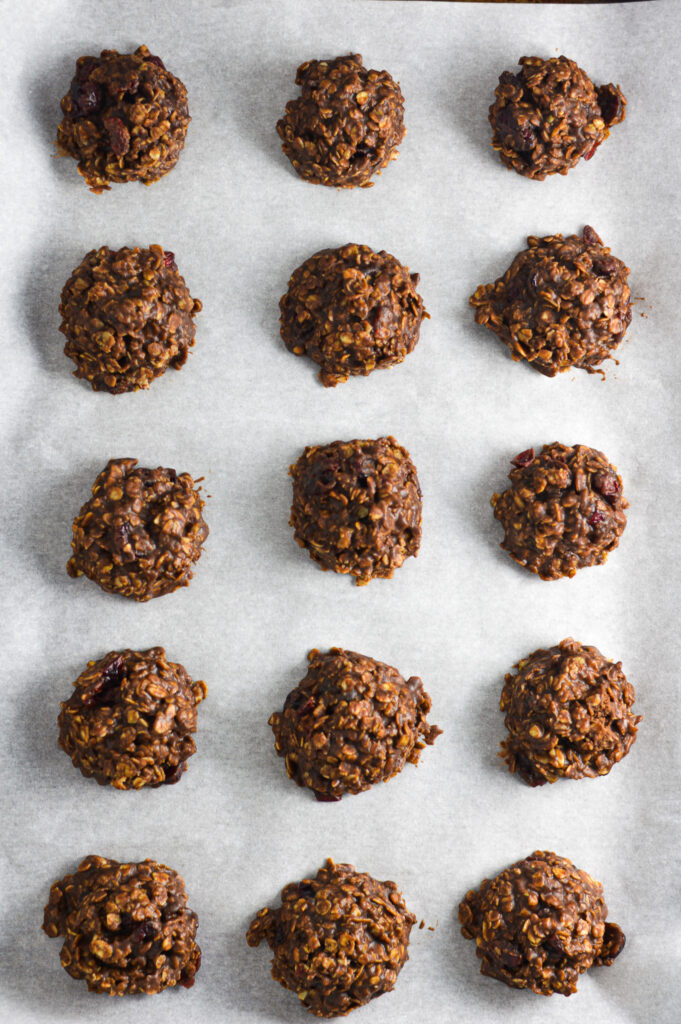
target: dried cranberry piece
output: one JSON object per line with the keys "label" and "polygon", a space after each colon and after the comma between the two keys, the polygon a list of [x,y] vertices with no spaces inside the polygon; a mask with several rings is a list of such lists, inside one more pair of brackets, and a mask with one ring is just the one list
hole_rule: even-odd
{"label": "dried cranberry piece", "polygon": [[109,135],[110,144],[113,152],[116,156],[122,156],[126,154],[130,147],[130,134],[128,129],[120,117],[114,116],[108,116],[102,119],[102,123]]}
{"label": "dried cranberry piece", "polygon": [[84,116],[95,112],[100,107],[102,100],[102,92],[100,86],[96,83],[90,80],[73,81],[70,92],[73,103],[73,115],[77,117]]}
{"label": "dried cranberry piece", "polygon": [[373,331],[381,331],[387,329],[393,319],[393,313],[390,305],[385,304],[383,305],[379,305],[374,312],[371,323]]}
{"label": "dried cranberry piece", "polygon": [[117,930],[117,934],[121,937],[125,938],[132,933],[134,926],[134,920],[129,912],[123,912],[120,917],[120,924]]}
{"label": "dried cranberry piece", "polygon": [[605,515],[601,512],[597,510],[592,515],[588,520],[589,525],[596,526],[605,520]]}
{"label": "dried cranberry piece", "polygon": [[536,773],[535,768],[529,760],[520,754],[516,754],[516,769],[521,778],[532,788],[540,787],[546,784],[546,779],[542,776]]}
{"label": "dried cranberry piece", "polygon": [[606,85],[601,87],[597,90],[598,102],[602,117],[606,125],[611,125],[621,119],[623,105],[620,97],[616,89],[611,85]]}
{"label": "dried cranberry piece", "polygon": [[600,957],[615,958],[622,952],[626,943],[626,937],[621,928],[616,923],[606,921]]}
{"label": "dried cranberry piece", "polygon": [[159,67],[164,70],[166,70],[163,61],[157,56],[149,54],[145,59],[148,63],[151,63]]}
{"label": "dried cranberry piece", "polygon": [[500,940],[493,952],[494,958],[504,966],[514,969],[520,966],[523,960],[522,954],[520,949],[507,942]]}
{"label": "dried cranberry piece", "polygon": [[123,664],[124,665],[123,657],[119,655],[104,667],[96,684],[82,700],[84,707],[103,706],[111,706],[116,703],[117,692],[124,678]]}
{"label": "dried cranberry piece", "polygon": [[525,468],[531,464],[535,457],[534,448],[530,448],[520,453],[511,460],[511,464],[519,468]]}
{"label": "dried cranberry piece", "polygon": [[326,794],[314,791],[315,799],[319,802],[337,802],[341,800],[341,796]]}
{"label": "dried cranberry piece", "polygon": [[148,941],[156,935],[157,928],[151,921],[146,921],[139,925],[134,934],[134,941],[138,943],[143,943]]}
{"label": "dried cranberry piece", "polygon": [[613,474],[605,472],[599,472],[594,476],[593,481],[594,489],[602,495],[605,499],[611,503],[613,499],[617,498],[621,492],[621,486],[618,480]]}
{"label": "dried cranberry piece", "polygon": [[165,775],[164,784],[174,785],[178,782],[185,771],[187,767],[186,762],[181,762],[174,766],[164,764],[163,769]]}
{"label": "dried cranberry piece", "polygon": [[582,238],[584,243],[588,245],[602,245],[602,241],[595,231],[591,226],[587,225],[583,228]]}
{"label": "dried cranberry piece", "polygon": [[512,107],[506,106],[501,109],[496,116],[495,125],[496,130],[504,145],[522,153],[531,151],[536,145],[537,137],[534,129],[528,122],[522,125],[518,122],[516,113]]}
{"label": "dried cranberry piece", "polygon": [[594,274],[599,277],[611,278],[616,274],[617,268],[617,263],[614,257],[605,255],[594,260],[592,266]]}
{"label": "dried cranberry piece", "polygon": [[566,956],[566,950],[558,937],[555,934],[545,940],[543,944],[546,954],[545,960],[549,963],[556,964]]}
{"label": "dried cranberry piece", "polygon": [[316,707],[318,702],[317,698],[313,695],[308,698],[307,700],[298,711],[298,717],[302,717],[303,715],[308,713]]}
{"label": "dried cranberry piece", "polygon": [[175,261],[175,254],[171,251],[164,251],[164,266],[167,268],[177,269]]}
{"label": "dried cranberry piece", "polygon": [[600,140],[593,144],[593,145],[588,151],[584,153],[584,159],[589,160],[593,157],[600,143]]}
{"label": "dried cranberry piece", "polygon": [[191,975],[181,978],[179,984],[187,989],[191,988],[195,983],[195,974],[199,971],[201,964],[201,953],[197,948],[196,952],[196,956],[191,965],[192,973]]}

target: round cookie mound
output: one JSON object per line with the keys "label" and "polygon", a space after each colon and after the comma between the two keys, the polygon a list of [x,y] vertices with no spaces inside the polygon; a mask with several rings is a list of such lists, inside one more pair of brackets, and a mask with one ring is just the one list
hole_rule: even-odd
{"label": "round cookie mound", "polygon": [[313,60],[303,63],[298,69],[295,82],[302,87],[302,96],[287,103],[284,116],[277,124],[277,131],[282,141],[282,148],[300,177],[311,183],[348,188],[374,184],[368,180],[398,156],[397,149],[405,134],[403,122],[404,100],[399,86],[386,71],[366,70],[359,53],[324,61]]}
{"label": "round cookie mound", "polygon": [[170,366],[179,371],[186,361],[189,349],[194,343],[195,329],[193,318],[202,308],[201,301],[192,298],[182,277],[178,272],[173,253],[155,245],[147,249],[124,247],[117,251],[104,247],[89,252],[63,287],[59,312],[63,319],[59,329],[67,337],[64,353],[76,363],[75,376],[88,381],[94,390],[117,394],[145,389]]}
{"label": "round cookie mound", "polygon": [[556,442],[544,446],[537,456],[531,448],[512,459],[511,486],[501,494],[494,494],[491,500],[495,517],[504,526],[505,536],[501,545],[517,563],[546,580],[574,576],[578,569],[604,563],[610,551],[617,547],[626,525],[625,509],[629,506],[622,493],[622,482],[615,469],[601,452],[583,445],[568,446]]}
{"label": "round cookie mound", "polygon": [[328,859],[314,878],[306,878],[283,888],[280,909],[263,908],[250,925],[247,935],[248,945],[257,946],[265,939],[273,952],[272,975],[282,986],[297,993],[302,1005],[316,1016],[326,1018],[342,1016],[393,989],[399,972],[407,959],[410,931],[417,918],[408,911],[394,881],[381,882],[347,864],[335,864]]}
{"label": "round cookie mound", "polygon": [[118,996],[130,994],[155,994],[177,985],[190,988],[200,967],[201,951],[195,940],[198,918],[188,907],[183,879],[172,869],[148,859],[140,863],[122,863],[91,854],[81,862],[76,873],[53,883],[44,913],[43,929],[49,937],[64,937],[60,957],[62,966],[76,980],[85,980],[89,991]]}
{"label": "round cookie mound", "polygon": [[594,646],[585,646],[569,638],[551,648],[537,650],[514,666],[517,672],[506,674],[500,705],[510,737],[501,743],[501,752],[511,772],[517,772],[525,782],[534,787],[554,782],[559,778],[577,779],[607,775],[615,764],[625,757],[635,740],[640,719],[631,710],[635,700],[635,691],[622,672],[621,663],[611,663]]}
{"label": "round cookie mound", "polygon": [[501,74],[495,93],[495,101],[489,109],[489,121],[492,127],[492,145],[506,166],[524,176],[540,180],[553,173],[565,174],[583,157],[588,160],[607,137],[612,126],[624,120],[626,101],[619,87],[609,84],[597,88],[583,70],[572,60],[561,56],[556,58],[523,57],[519,62],[521,69],[517,74],[507,71]]}
{"label": "round cookie mound", "polygon": [[178,782],[196,748],[192,735],[197,729],[197,706],[206,696],[205,682],[192,680],[182,665],[167,661],[163,647],[156,647],[143,652],[128,650],[111,652],[98,661],[91,661],[74,683],[75,690],[69,699],[61,704],[59,719],[59,744],[85,777],[94,777],[99,784],[125,790],[159,786]]}
{"label": "round cookie mound", "polygon": [[74,578],[84,574],[106,591],[140,601],[162,596],[188,584],[193,576],[192,567],[201,555],[202,546],[210,531],[202,516],[203,501],[189,473],[177,474],[175,470],[138,468],[136,458],[111,459],[92,485],[92,496],[81,509],[73,524],[72,555],[67,564],[67,573]]}
{"label": "round cookie mound", "polygon": [[585,872],[578,869],[567,859],[549,851],[536,851],[532,855],[504,870],[492,880],[484,879],[478,891],[470,890],[458,908],[463,937],[476,940],[476,954],[481,960],[481,973],[501,981],[510,986],[549,996],[558,993],[568,996],[577,991],[578,976],[593,966],[611,965],[624,946],[625,936],[617,924],[606,921],[608,910],[603,898],[603,887]]}
{"label": "round cookie mound", "polygon": [[358,585],[363,585],[375,578],[390,578],[407,557],[417,555],[420,544],[422,504],[417,474],[408,452],[390,436],[373,440],[338,441],[328,445],[308,447],[289,471],[293,481],[293,498],[290,521],[297,541],[323,569],[353,575]]}
{"label": "round cookie mound", "polygon": [[60,150],[78,161],[78,170],[92,191],[98,193],[108,190],[111,183],[140,181],[148,185],[164,176],[175,166],[182,151],[189,122],[186,90],[182,82],[167,70],[160,58],[151,54],[146,46],[141,46],[132,54],[120,54],[114,50],[103,50],[99,57],[83,56],[76,61],[76,72],[68,92],[61,101],[63,117],[57,131],[57,144]]}
{"label": "round cookie mound", "polygon": [[586,226],[581,237],[574,235],[564,238],[559,234],[542,238],[528,237],[528,248],[517,255],[504,275],[492,284],[480,285],[469,301],[474,308],[476,322],[492,331],[507,345],[514,361],[525,359],[536,370],[550,377],[575,367],[594,372],[605,359],[609,358],[623,339],[632,317],[627,265],[610,254],[593,228]]}
{"label": "round cookie mound", "polygon": [[308,656],[310,664],[306,677],[287,695],[283,710],[272,715],[269,722],[274,734],[276,752],[285,759],[287,773],[299,786],[311,789],[319,801],[338,801],[343,795],[362,792],[378,782],[385,782],[401,771],[407,762],[417,765],[422,748],[433,743],[442,730],[425,721],[432,704],[420,678],[412,676],[407,682],[395,668],[355,652],[334,648],[325,654],[313,649]]}
{"label": "round cookie mound", "polygon": [[347,380],[350,375],[367,375],[373,370],[402,362],[417,344],[422,320],[429,317],[416,290],[420,275],[411,273],[391,255],[383,251],[377,253],[367,246],[350,244],[335,249],[326,249],[312,256],[293,272],[286,294],[280,299],[281,335],[288,349],[296,355],[306,355],[321,366],[319,378],[327,388]]}

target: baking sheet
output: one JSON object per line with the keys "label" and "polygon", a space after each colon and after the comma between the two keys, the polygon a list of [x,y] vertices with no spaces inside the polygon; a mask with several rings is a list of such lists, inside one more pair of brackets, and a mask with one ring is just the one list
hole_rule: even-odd
{"label": "baking sheet", "polygon": [[[357,1013],[363,1024],[463,1020],[512,1023],[676,1021],[681,928],[678,911],[679,786],[678,464],[678,113],[673,89],[681,30],[678,6],[671,2],[566,8],[375,2],[41,2],[4,5],[3,136],[5,143],[3,335],[2,704],[3,895],[0,1019],[15,1022],[199,1023],[304,1021],[295,997],[269,979],[269,950],[248,950],[243,937],[252,915],[287,883],[317,869],[328,855],[398,883],[410,908],[433,929],[416,930],[396,990]],[[348,646],[422,676],[444,735],[393,782],[336,805],[319,804],[287,780],[266,720],[304,673],[309,647]],[[122,859],[156,858],[180,870],[199,921],[204,963],[193,990],[119,1000],[92,996],[59,967],[59,944],[39,931],[49,886],[91,852]],[[588,222],[632,269],[635,319],[606,382],[577,371],[551,381],[512,361],[493,337],[473,323],[467,299],[477,285],[501,274],[528,234],[579,232]],[[610,914],[627,932],[627,948],[613,968],[588,972],[574,997],[544,1000],[480,977],[473,945],[460,937],[455,910],[466,889],[537,848],[555,849],[603,881]],[[204,301],[194,352],[180,375],[169,371],[149,392],[111,398],[73,380],[57,326],[60,287],[88,248],[155,243],[173,250],[192,293]],[[209,686],[199,717],[198,752],[178,787],[121,794],[82,779],[56,744],[57,707],[88,660],[118,647],[157,645]],[[644,718],[633,752],[608,778],[528,789],[495,756],[504,728],[497,706],[503,675],[519,657],[570,634],[623,662]],[[423,545],[393,578],[356,589],[348,578],[320,572],[292,540],[288,467],[306,444],[392,433],[413,454],[424,493]],[[421,275],[420,289],[430,314],[416,351],[401,366],[324,391],[310,362],[293,358],[279,341],[277,302],[293,269],[316,250],[350,241],[387,249]],[[66,577],[71,521],[107,459],[123,455],[205,477],[210,538],[190,588],[142,606]],[[78,55],[110,47],[128,51],[145,41],[187,85],[193,122],[177,169],[149,190],[132,184],[98,197],[88,192],[70,160],[51,158],[59,105]],[[600,447],[619,468],[631,506],[627,531],[607,565],[552,584],[527,575],[502,552],[488,497],[503,485],[514,453],[553,440]],[[294,176],[274,132],[300,61],[354,50],[402,82],[408,131],[399,156],[369,190],[339,191],[307,185]],[[630,101],[626,121],[588,164],[539,184],[505,171],[490,148],[486,113],[500,71],[534,53],[574,57],[597,82],[618,81]]]}

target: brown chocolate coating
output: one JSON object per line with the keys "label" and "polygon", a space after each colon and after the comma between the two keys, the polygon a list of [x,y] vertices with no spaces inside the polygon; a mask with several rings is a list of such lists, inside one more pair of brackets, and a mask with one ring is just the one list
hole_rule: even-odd
{"label": "brown chocolate coating", "polygon": [[310,60],[298,67],[296,84],[301,86],[301,97],[287,102],[284,116],[277,124],[277,131],[282,141],[282,148],[300,177],[310,183],[349,188],[374,184],[369,179],[397,157],[397,149],[405,134],[403,122],[404,99],[398,85],[386,71],[366,70],[359,53],[329,60]]}
{"label": "brown chocolate coating", "polygon": [[64,937],[60,957],[62,966],[73,978],[85,980],[89,991],[118,996],[129,994],[155,994],[178,984],[190,988],[201,963],[201,951],[195,940],[198,918],[188,907],[183,880],[174,870],[148,859],[140,863],[122,863],[91,854],[81,862],[76,873],[53,883],[44,914],[43,929],[49,937]]}
{"label": "brown chocolate coating", "polygon": [[275,738],[275,750],[285,759],[287,774],[299,786],[311,789],[319,801],[338,801],[343,795],[362,792],[378,782],[385,782],[401,771],[407,762],[417,764],[424,746],[433,744],[441,730],[427,723],[426,717],[431,707],[431,700],[418,676],[405,680],[396,668],[354,652],[332,647],[325,655],[314,649],[307,655],[310,664],[306,677],[287,695],[282,713],[276,712],[268,719]]}
{"label": "brown chocolate coating", "polygon": [[626,938],[619,926],[606,920],[608,910],[603,898],[603,886],[565,858],[548,851],[537,851],[506,869],[492,879],[485,879],[478,890],[470,890],[458,908],[463,937],[476,940],[476,954],[481,961],[481,973],[504,982],[510,987],[531,989],[535,993],[549,996],[558,993],[568,996],[576,991],[579,975],[593,966],[611,965],[624,946]]}
{"label": "brown chocolate coating", "polygon": [[491,501],[495,517],[504,526],[505,536],[501,545],[518,564],[545,580],[574,576],[578,569],[604,563],[610,551],[617,547],[626,525],[625,509],[629,506],[622,493],[622,482],[615,469],[601,452],[583,445],[568,446],[556,442],[544,446],[537,456],[531,448],[512,459],[511,486],[501,494],[493,494]]}
{"label": "brown chocolate coating", "polygon": [[492,127],[492,145],[506,166],[524,176],[540,180],[553,173],[566,174],[581,158],[590,159],[598,147],[609,135],[609,128],[624,120],[626,101],[619,87],[609,84],[597,88],[582,69],[573,61],[562,56],[555,58],[524,57],[520,59],[521,70],[516,74],[506,71],[501,74],[495,93],[495,101],[489,109],[489,121]]}
{"label": "brown chocolate coating", "polygon": [[302,1005],[315,1016],[329,1018],[344,1015],[393,989],[399,972],[407,959],[410,931],[417,918],[408,911],[394,881],[381,882],[347,864],[335,864],[328,859],[315,876],[286,886],[281,893],[282,906],[277,909],[263,908],[252,922],[247,933],[247,944],[256,947],[265,939],[273,952],[272,977],[286,988],[297,993]]}
{"label": "brown chocolate coating", "polygon": [[89,252],[64,285],[59,311],[63,319],[59,329],[68,338],[63,352],[77,364],[74,376],[87,380],[95,391],[105,391],[114,394],[145,389],[170,366],[179,371],[186,361],[189,349],[194,343],[195,329],[193,318],[202,308],[201,302],[191,297],[183,278],[177,271],[173,253],[154,245],[147,249],[125,247],[113,251],[105,246]]}
{"label": "brown chocolate coating", "polygon": [[612,255],[592,228],[586,226],[581,237],[556,235],[542,238],[528,237],[528,248],[519,253],[503,276],[491,284],[480,285],[470,299],[476,322],[492,331],[508,346],[512,358],[516,361],[524,359],[535,369],[549,377],[576,367],[593,373],[614,351],[623,339],[632,317],[627,265]]}
{"label": "brown chocolate coating", "polygon": [[189,473],[178,474],[172,469],[139,469],[135,458],[110,459],[93,484],[92,496],[81,509],[73,524],[72,555],[67,565],[67,573],[75,578],[84,574],[107,592],[143,601],[168,594],[180,587],[187,586],[193,577],[192,565],[200,558],[203,543],[208,535],[208,527],[202,516],[203,501]]}
{"label": "brown chocolate coating", "polygon": [[357,585],[363,585],[375,578],[390,578],[407,557],[418,554],[421,536],[421,493],[415,467],[406,451],[391,436],[372,440],[336,441],[329,445],[308,447],[289,471],[293,481],[293,499],[290,522],[297,541],[323,569],[354,575]]}
{"label": "brown chocolate coating", "polygon": [[163,647],[156,647],[146,651],[113,651],[97,661],[91,661],[74,683],[75,690],[69,699],[61,704],[59,719],[59,744],[85,777],[93,777],[100,784],[124,790],[175,784],[186,769],[186,761],[197,751],[192,735],[197,729],[197,706],[206,696],[205,682],[192,680],[182,665],[167,661]]}
{"label": "brown chocolate coating", "polygon": [[132,54],[120,54],[114,50],[103,50],[99,57],[83,56],[76,61],[76,72],[68,92],[61,101],[63,117],[57,131],[57,144],[60,151],[78,160],[78,170],[92,191],[98,193],[108,190],[111,183],[140,181],[148,185],[164,176],[175,166],[182,151],[189,122],[186,90],[182,82],[168,71],[159,57],[151,54],[143,44]]}
{"label": "brown chocolate coating", "polygon": [[323,250],[306,260],[291,276],[287,293],[280,299],[281,335],[289,351],[297,355],[306,355],[321,366],[319,378],[326,388],[347,380],[350,375],[367,375],[373,370],[402,362],[417,344],[422,320],[429,317],[416,290],[420,275],[411,273],[391,255],[383,251],[376,253],[369,246],[349,244],[336,249]]}
{"label": "brown chocolate coating", "polygon": [[569,637],[556,646],[535,651],[515,666],[516,671],[506,674],[500,703],[509,737],[501,743],[501,752],[511,772],[517,772],[524,781],[533,787],[555,782],[559,778],[577,779],[607,775],[615,764],[625,757],[634,742],[641,717],[632,713],[636,693],[622,671],[621,664],[608,661],[595,647],[582,645]]}

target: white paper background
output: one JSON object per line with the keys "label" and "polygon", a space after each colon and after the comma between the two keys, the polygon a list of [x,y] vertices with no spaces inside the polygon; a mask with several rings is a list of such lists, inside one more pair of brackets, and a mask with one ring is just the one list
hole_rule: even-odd
{"label": "white paper background", "polygon": [[[681,494],[678,331],[679,232],[677,55],[681,37],[678,5],[668,2],[573,8],[375,2],[109,2],[3,2],[2,131],[6,169],[2,215],[3,454],[2,745],[4,920],[0,934],[3,1022],[209,1023],[305,1021],[296,999],[269,978],[269,949],[248,950],[243,937],[252,915],[287,883],[317,869],[327,854],[399,884],[410,908],[436,930],[416,930],[396,991],[358,1012],[362,1023],[478,1021],[494,1024],[674,1022],[678,1019],[679,891],[678,507]],[[392,783],[336,805],[318,804],[286,779],[266,720],[304,673],[308,648],[347,645],[423,677],[444,735]],[[39,931],[49,885],[91,851],[121,859],[157,858],[180,870],[199,920],[203,965],[193,990],[115,1001],[89,994],[59,968],[59,944]],[[528,235],[578,231],[589,222],[629,265],[637,303],[628,338],[606,381],[578,372],[551,381],[510,360],[494,338],[473,323],[467,300],[476,285],[500,275]],[[555,849],[603,881],[611,915],[627,932],[627,948],[615,966],[583,976],[578,996],[545,1000],[480,977],[473,944],[460,937],[455,909],[467,889],[538,847]],[[154,243],[172,249],[193,294],[204,300],[195,350],[180,375],[170,371],[147,392],[111,398],[73,380],[57,326],[60,287],[89,248]],[[121,794],[82,779],[56,744],[57,707],[88,660],[117,647],[158,645],[209,686],[199,718],[198,752],[178,787]],[[608,778],[531,790],[507,773],[495,754],[504,729],[497,707],[503,675],[519,657],[571,634],[623,663],[645,717],[633,752]],[[295,544],[287,524],[291,488],[286,472],[305,444],[393,433],[413,454],[424,493],[423,550],[394,576],[357,590],[348,578],[321,573]],[[419,273],[429,313],[418,348],[403,365],[324,391],[310,362],[293,358],[278,339],[278,300],[293,269],[316,250],[352,241],[387,249]],[[65,575],[72,519],[109,456],[205,475],[211,536],[190,588],[144,606],[118,599]],[[178,168],[149,190],[132,184],[98,197],[88,192],[70,160],[53,160],[51,143],[76,56],[109,47],[127,51],[145,41],[187,85],[193,120]],[[552,440],[600,447],[620,469],[631,505],[628,529],[608,565],[551,585],[523,573],[501,551],[488,497],[504,486],[510,456]],[[274,129],[302,60],[355,51],[402,82],[408,131],[399,156],[370,190],[334,191],[300,182],[281,153]],[[626,121],[588,164],[539,184],[505,171],[490,148],[486,115],[498,74],[525,53],[575,58],[597,82],[620,82],[630,102]]]}

